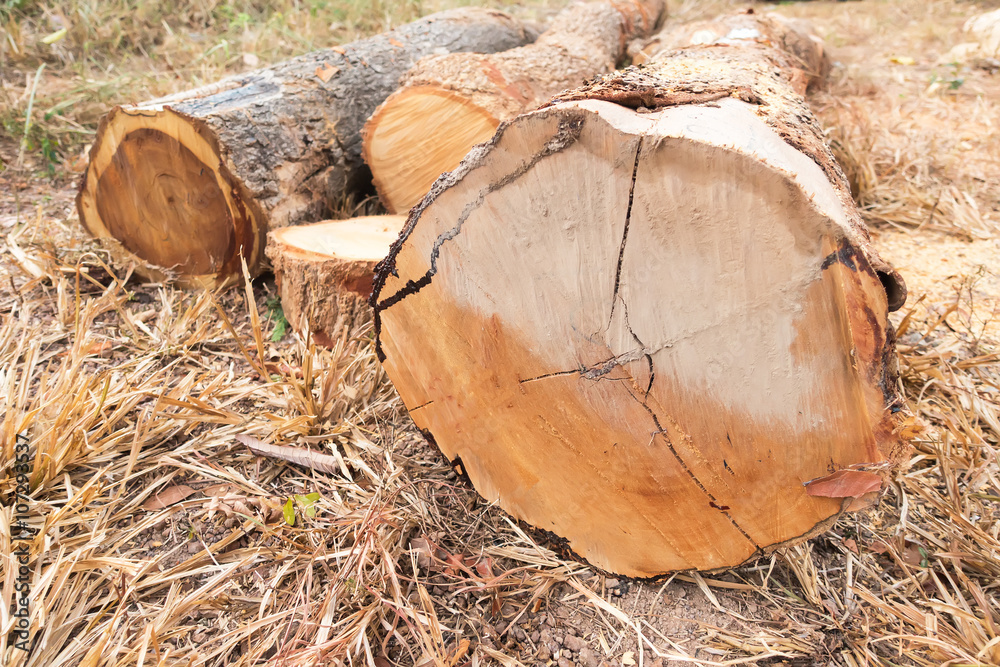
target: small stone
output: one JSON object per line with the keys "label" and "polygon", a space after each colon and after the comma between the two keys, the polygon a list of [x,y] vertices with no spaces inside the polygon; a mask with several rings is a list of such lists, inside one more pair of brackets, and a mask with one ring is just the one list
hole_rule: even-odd
{"label": "small stone", "polygon": [[544,662],[549,660],[551,657],[551,653],[548,647],[544,644],[538,647],[537,656],[539,660]]}
{"label": "small stone", "polygon": [[540,633],[537,629],[530,634],[530,639],[533,644],[537,644],[540,638]]}
{"label": "small stone", "polygon": [[575,667],[573,662],[568,659],[569,658],[564,657],[560,657],[557,662],[559,667]]}
{"label": "small stone", "polygon": [[187,546],[187,551],[191,554],[195,554],[201,551],[202,547],[200,543],[195,541],[191,541]]}
{"label": "small stone", "polygon": [[517,641],[525,641],[526,637],[527,637],[525,631],[519,626],[514,626],[511,631],[511,633]]}
{"label": "small stone", "polygon": [[586,646],[580,650],[578,657],[578,664],[582,667],[598,667],[599,659],[597,655],[593,650]]}
{"label": "small stone", "polygon": [[563,645],[572,651],[577,652],[581,651],[583,648],[587,647],[587,642],[584,640],[571,634],[567,634],[564,640]]}

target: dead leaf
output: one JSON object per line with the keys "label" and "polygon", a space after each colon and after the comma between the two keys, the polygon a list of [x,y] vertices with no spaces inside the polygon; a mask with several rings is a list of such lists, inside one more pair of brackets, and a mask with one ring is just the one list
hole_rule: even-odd
{"label": "dead leaf", "polygon": [[930,554],[926,549],[919,544],[906,539],[903,551],[900,555],[901,559],[907,564],[914,567],[928,567]]}
{"label": "dead leaf", "polygon": [[429,570],[434,556],[434,548],[431,542],[425,538],[420,537],[410,540],[410,550],[416,554],[418,567],[425,572]]}
{"label": "dead leaf", "polygon": [[475,566],[475,569],[482,579],[487,580],[493,579],[495,576],[492,569],[492,559],[488,557],[477,562]]}
{"label": "dead leaf", "polygon": [[820,497],[843,498],[849,497],[856,498],[868,493],[879,490],[882,485],[882,477],[876,473],[858,470],[840,470],[830,475],[812,480],[805,484],[808,496]]}
{"label": "dead leaf", "polygon": [[882,540],[876,539],[869,545],[869,549],[875,553],[880,554],[884,554],[888,552],[891,548],[889,544]]}
{"label": "dead leaf", "polygon": [[303,377],[303,373],[301,367],[293,366],[283,362],[279,363],[267,362],[265,364],[265,368],[269,373],[299,379]]}
{"label": "dead leaf", "polygon": [[202,488],[201,491],[205,496],[210,497],[222,496],[233,493],[238,493],[238,490],[232,484],[226,483],[218,483]]}
{"label": "dead leaf", "polygon": [[100,356],[103,357],[108,355],[112,351],[116,344],[108,339],[103,341],[94,341],[89,347],[87,351],[88,355]]}
{"label": "dead leaf", "polygon": [[195,493],[196,490],[186,485],[174,485],[165,489],[146,501],[142,507],[146,510],[153,510],[162,509],[182,501]]}
{"label": "dead leaf", "polygon": [[859,553],[858,547],[856,541],[851,538],[847,538],[843,540],[844,546],[849,549],[852,553],[857,554]]}
{"label": "dead leaf", "polygon": [[465,565],[464,558],[461,554],[449,554],[445,560],[447,565],[444,571],[446,575],[457,575],[458,573],[467,569]]}
{"label": "dead leaf", "polygon": [[321,472],[333,474],[339,474],[341,469],[337,458],[333,456],[295,447],[268,444],[246,435],[236,435],[235,439],[245,445],[255,454],[283,460]]}
{"label": "dead leaf", "polygon": [[499,594],[495,589],[491,593],[491,616],[495,619],[500,617],[502,609],[502,606],[500,601]]}
{"label": "dead leaf", "polygon": [[335,75],[339,72],[339,68],[326,63],[316,68],[315,75],[325,83],[327,82]]}

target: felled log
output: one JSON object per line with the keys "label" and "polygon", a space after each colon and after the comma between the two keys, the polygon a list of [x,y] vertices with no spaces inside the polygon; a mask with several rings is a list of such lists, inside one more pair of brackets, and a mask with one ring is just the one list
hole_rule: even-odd
{"label": "felled log", "polygon": [[536,35],[506,14],[493,10],[467,8],[438,13],[375,37],[316,52],[211,85],[134,106],[116,107],[101,121],[77,200],[81,223],[92,235],[109,239],[151,279],[177,278],[181,284],[215,286],[236,278],[241,270],[241,253],[253,273],[261,271],[267,230],[331,217],[334,208],[363,178],[360,131],[365,120],[397,85],[401,76],[422,56],[440,52],[505,50],[528,42]]}
{"label": "felled log", "polygon": [[902,454],[904,410],[898,387],[893,330],[886,316],[906,299],[903,281],[877,254],[816,120],[791,84],[796,60],[768,43],[705,44],[659,55],[644,66],[610,74],[503,125],[492,140],[478,147],[413,210],[399,239],[377,271],[373,296],[378,353],[417,426],[431,435],[446,456],[462,466],[478,491],[516,517],[567,539],[571,547],[599,568],[632,576],[730,567],[824,531],[848,506],[871,500]]}
{"label": "felled log", "polygon": [[490,138],[500,122],[539,105],[558,92],[575,87],[592,76],[612,71],[623,53],[627,40],[649,34],[663,9],[663,0],[626,0],[622,2],[596,2],[572,5],[555,17],[549,29],[530,45],[490,55],[470,54],[433,55],[420,60],[405,77],[399,90],[388,97],[364,128],[364,159],[371,169],[375,186],[385,207],[391,212],[406,212],[426,194],[439,175],[456,167],[472,146]]}
{"label": "felled log", "polygon": [[667,25],[661,32],[646,40],[634,40],[628,51],[634,65],[640,65],[662,52],[703,45],[738,45],[748,43],[759,43],[773,46],[783,52],[785,60],[783,72],[795,91],[801,94],[825,81],[830,69],[830,62],[822,39],[813,33],[811,26],[806,20],[788,18],[775,13],[759,14],[752,12],[722,16],[712,20],[690,22],[682,25]]}
{"label": "felled log", "polygon": [[367,302],[371,294],[374,268],[385,256],[401,230],[406,219],[402,216],[389,215],[364,217],[281,228],[269,233],[266,253],[272,264],[284,315],[293,328],[302,335],[311,334],[316,343],[332,347],[337,339],[357,325],[371,319],[371,310]]}

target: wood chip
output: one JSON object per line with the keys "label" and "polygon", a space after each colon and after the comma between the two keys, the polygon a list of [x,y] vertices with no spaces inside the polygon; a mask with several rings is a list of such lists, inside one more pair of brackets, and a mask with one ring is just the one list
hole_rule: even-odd
{"label": "wood chip", "polygon": [[326,63],[316,68],[315,73],[317,77],[321,79],[324,83],[328,82],[333,76],[339,72],[339,68],[330,65]]}

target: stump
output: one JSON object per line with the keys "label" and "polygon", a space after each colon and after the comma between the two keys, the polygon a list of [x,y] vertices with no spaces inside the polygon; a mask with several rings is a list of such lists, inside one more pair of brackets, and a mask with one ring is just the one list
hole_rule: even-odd
{"label": "stump", "polygon": [[558,535],[596,567],[631,576],[731,567],[826,530],[847,507],[873,498],[906,449],[900,429],[905,414],[897,380],[893,330],[886,316],[906,299],[903,281],[874,251],[845,181],[810,110],[792,87],[794,57],[763,42],[699,46],[659,55],[644,66],[613,73],[503,125],[490,142],[478,147],[411,212],[400,238],[377,271],[373,296],[378,353],[414,421],[454,463],[459,461],[478,491],[517,518]]}
{"label": "stump", "polygon": [[290,325],[303,336],[310,334],[319,344],[332,347],[337,339],[371,317],[371,310],[367,302],[372,290],[374,266],[385,256],[401,230],[405,217],[389,215],[364,217],[283,228],[270,232],[266,252],[272,264],[284,314]]}
{"label": "stump", "polygon": [[436,52],[505,50],[528,42],[536,35],[503,12],[470,8],[439,13],[372,38],[316,52],[205,87],[134,106],[116,107],[103,119],[94,142],[77,201],[81,222],[92,235],[108,239],[150,279],[176,278],[183,285],[217,286],[231,281],[241,273],[241,253],[252,273],[261,272],[267,230],[329,218],[347,193],[368,182],[361,157],[360,129],[370,114],[396,87],[401,76],[421,57]]}
{"label": "stump", "polygon": [[455,168],[472,146],[490,138],[500,122],[539,105],[556,93],[577,86],[593,76],[612,71],[622,55],[628,39],[646,35],[655,24],[663,8],[663,0],[627,0],[623,2],[596,2],[572,5],[556,16],[549,29],[530,45],[490,55],[470,54],[433,55],[420,60],[406,76],[399,90],[387,98],[364,127],[364,157],[383,203],[390,212],[405,212],[420,201],[440,174]]}

